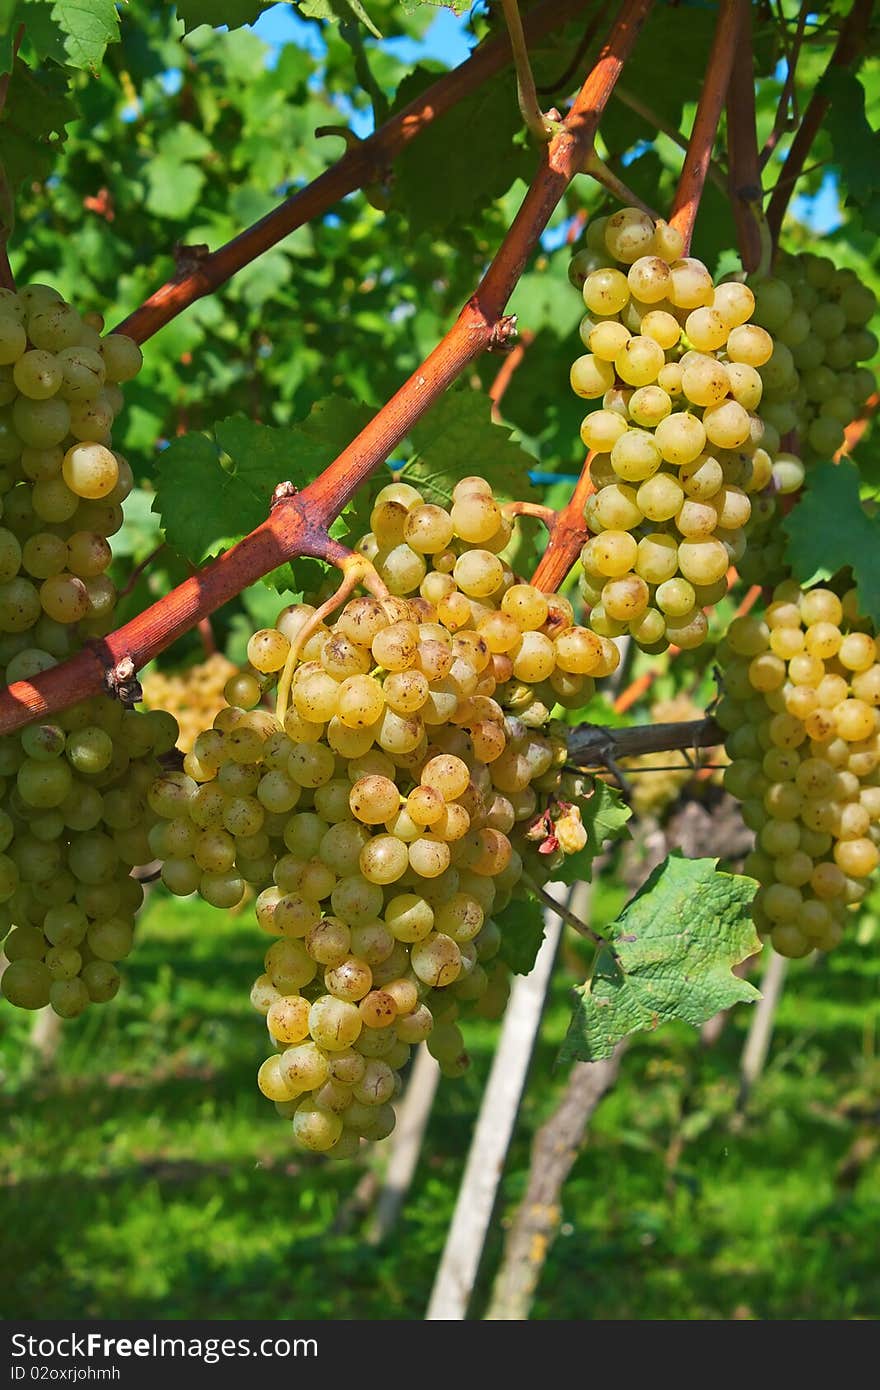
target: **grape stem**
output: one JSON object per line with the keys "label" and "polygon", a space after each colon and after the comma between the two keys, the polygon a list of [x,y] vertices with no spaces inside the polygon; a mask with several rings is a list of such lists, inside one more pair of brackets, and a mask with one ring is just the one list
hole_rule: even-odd
{"label": "grape stem", "polygon": [[217,646],[212,624],[209,615],[201,619],[197,625],[197,629],[202,643],[203,651],[206,658],[216,654]]}
{"label": "grape stem", "polygon": [[[825,82],[821,79],[816,85],[788,152],[783,169],[784,182],[781,178],[773,193],[767,212],[767,219],[775,243],[778,238],[791,195],[802,172],[811,148],[830,106],[830,99]],[[825,78],[837,68],[850,66],[866,46],[874,0],[854,0],[853,6],[842,25],[836,46],[825,71]]]}
{"label": "grape stem", "polygon": [[528,516],[540,520],[551,532],[557,520],[557,514],[553,508],[539,504],[526,501],[515,500],[502,505],[501,511],[508,520],[520,516]]}
{"label": "grape stem", "polygon": [[787,173],[785,167],[776,182],[769,188],[764,191],[764,198],[772,197],[778,188],[784,188],[797,179],[803,178],[819,169],[825,168],[832,164],[833,160],[829,158],[818,160],[802,169],[799,174]]}
{"label": "grape stem", "polygon": [[584,508],[587,498],[595,491],[589,471],[589,465],[594,455],[591,451],[587,456],[569,502],[556,516],[550,529],[549,543],[531,579],[531,583],[546,593],[554,593],[574,564],[590,535],[584,519]]}
{"label": "grape stem", "polygon": [[719,12],[706,73],[684,162],[673,201],[669,221],[684,237],[684,254],[688,255],[720,119],[725,103],[739,36],[742,32],[743,19],[751,0],[721,0]]}
{"label": "grape stem", "polygon": [[582,172],[595,180],[625,206],[633,206],[639,208],[654,220],[658,220],[658,213],[645,202],[616,175],[599,155],[593,147],[585,159]]}
{"label": "grape stem", "polygon": [[552,136],[555,123],[547,118],[541,108],[537,94],[519,8],[518,0],[502,0],[502,8],[509,36],[516,74],[518,104],[524,123],[535,140],[541,144],[546,144]]}
{"label": "grape stem", "polygon": [[[321,216],[355,190],[383,181],[394,158],[428,127],[508,65],[512,58],[510,38],[504,33],[480,46],[461,66],[444,75],[364,140],[347,141],[347,148],[339,160],[306,186],[224,245],[176,274],[122,321],[114,331],[124,332],[141,344],[201,297],[213,293],[239,271],[296,229]],[[583,0],[546,0],[525,17],[523,28],[527,39],[534,42],[560,27],[581,9]]]}
{"label": "grape stem", "polygon": [[565,905],[559,902],[548,892],[542,887],[532,882],[530,886],[532,890],[542,904],[575,930],[578,934],[587,938],[600,947],[607,947],[611,944],[608,940],[583,921]]}
{"label": "grape stem", "polygon": [[742,16],[742,25],[735,44],[735,51],[727,98],[727,141],[730,201],[737,232],[737,241],[743,268],[748,272],[755,272],[761,264],[763,211],[761,169],[758,152],[752,43],[751,9],[747,6]]}
{"label": "grape stem", "polygon": [[636,42],[653,0],[623,0],[612,28],[563,123],[543,152],[540,167],[503,241],[476,290],[440,343],[400,389],[321,475],[300,492],[282,490],[265,521],[234,546],[119,629],[30,680],[17,682],[0,692],[0,734],[11,731],[48,712],[67,707],[103,690],[103,672],[127,657],[137,670],[205,616],[292,557],[303,554],[336,564],[346,549],[328,536],[327,527],[467,365],[488,348],[509,341],[516,321],[503,310],[555,209],[581,165],[617,79]]}
{"label": "grape stem", "polygon": [[290,646],[278,684],[276,698],[276,715],[279,721],[283,725],[288,706],[292,679],[302,649],[328,616],[338,610],[358,587],[362,586],[379,599],[390,598],[390,592],[371,562],[364,556],[340,547],[347,553],[335,555],[333,562],[342,571],[343,577],[338,587],[316,610],[300,628]]}

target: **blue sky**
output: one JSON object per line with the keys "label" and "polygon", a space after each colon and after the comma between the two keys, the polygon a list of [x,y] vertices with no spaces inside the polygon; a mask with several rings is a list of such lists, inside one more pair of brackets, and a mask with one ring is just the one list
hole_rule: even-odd
{"label": "blue sky", "polygon": [[[465,26],[465,16],[457,17],[450,9],[440,8],[422,40],[416,40],[404,37],[383,40],[383,47],[404,61],[412,61],[424,57],[437,59],[454,66],[465,59],[470,51],[470,39]],[[325,49],[316,26],[298,17],[288,5],[277,4],[263,12],[251,29],[274,48],[295,40],[318,57]]]}

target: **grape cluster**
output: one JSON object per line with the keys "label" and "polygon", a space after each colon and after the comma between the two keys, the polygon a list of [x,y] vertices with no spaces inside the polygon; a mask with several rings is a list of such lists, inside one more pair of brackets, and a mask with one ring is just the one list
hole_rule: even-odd
{"label": "grape cluster", "polygon": [[724,771],[724,787],[742,802],[743,819],[756,836],[756,846],[744,866],[761,884],[752,910],[757,927],[782,955],[799,957],[813,949],[830,950],[840,941],[849,907],[861,901],[880,857],[880,655],[874,638],[859,621],[854,590],[840,598],[829,588],[802,589],[791,579],[777,586],[764,617],[744,616],[732,622],[719,654],[723,664],[724,695],[715,717],[727,732],[726,747],[732,763]]}
{"label": "grape cluster", "polygon": [[[116,593],[107,572],[112,556],[108,540],[123,523],[122,503],[133,485],[129,464],[111,448],[111,428],[122,401],[119,384],[134,376],[142,362],[139,347],[128,338],[113,334],[102,337],[97,316],[82,317],[47,286],[35,285],[15,293],[0,290],[0,673],[6,683],[30,678],[71,654],[84,639],[103,635],[112,627]],[[102,695],[0,740],[0,936],[8,963],[0,987],[10,1003],[30,1010],[50,1004],[63,1018],[77,1015],[90,1003],[110,1000],[120,985],[116,965],[132,948],[135,914],[144,892],[129,870],[151,858],[144,798],[157,770],[156,757],[173,748],[177,724],[164,713],[139,714]]]}
{"label": "grape cluster", "polygon": [[[774,457],[773,475],[764,494],[756,500],[747,533],[747,552],[739,568],[744,583],[777,583],[785,574],[785,537],[780,528],[780,497],[798,491],[811,464],[832,457],[844,442],[845,428],[856,416],[876,387],[874,372],[859,364],[875,355],[878,339],[866,326],[878,308],[875,296],[850,269],[837,269],[830,259],[809,253],[798,255],[779,253],[771,276],[755,277],[750,281],[756,297],[754,320],[774,334],[773,355],[759,368],[763,384],[761,415],[765,428],[764,445]],[[793,444],[797,452],[779,452],[780,444]]]}
{"label": "grape cluster", "polygon": [[575,256],[570,277],[581,287],[587,311],[579,330],[586,352],[572,363],[571,387],[579,397],[602,402],[582,420],[581,438],[593,455],[589,471],[595,490],[584,511],[591,536],[583,551],[582,597],[590,607],[589,628],[609,638],[629,632],[642,648],[657,653],[672,643],[684,649],[699,647],[708,633],[704,607],[716,604],[727,591],[727,571],[742,558],[752,506],[750,498],[771,480],[772,460],[762,445],[763,427],[757,412],[762,394],[760,368],[772,358],[773,342],[768,331],[751,322],[755,301],[751,288],[737,281],[715,284],[702,261],[682,256],[683,242],[677,230],[630,207],[590,225],[586,249]]}
{"label": "grape cluster", "polygon": [[771,276],[751,280],[756,299],[754,319],[774,335],[772,357],[759,369],[765,390],[761,413],[771,445],[796,430],[805,463],[830,458],[844,442],[844,431],[876,387],[873,372],[860,364],[876,355],[878,340],[867,326],[877,310],[877,296],[850,269],[837,269],[831,259],[810,253],[778,255]]}
{"label": "grape cluster", "polygon": [[221,653],[217,652],[177,673],[154,668],[142,680],[143,702],[147,708],[167,711],[175,717],[179,728],[177,747],[184,753],[190,752],[199,733],[210,727],[215,716],[225,703],[224,692],[227,682],[237,674],[238,667]]}
{"label": "grape cluster", "polygon": [[[393,1127],[392,1101],[412,1045],[425,1039],[446,1074],[458,1075],[468,1064],[457,1019],[462,1005],[496,1013],[507,992],[506,968],[496,962],[502,934],[492,915],[506,906],[523,873],[523,850],[535,848],[534,823],[552,807],[557,835],[545,867],[586,839],[576,808],[552,802],[565,756],[564,744],[537,725],[541,691],[571,695],[618,662],[614,644],[573,624],[569,605],[517,580],[496,552],[510,537],[510,528],[484,480],[468,478],[457,484],[450,511],[430,503],[404,482],[380,490],[361,549],[370,558],[389,595],[351,598],[329,627],[310,604],[283,609],[274,628],[254,632],[247,647],[250,667],[226,683],[227,705],[197,739],[180,772],[165,772],[149,789],[150,808],[164,820],[150,838],[168,888],[179,895],[196,891],[219,907],[234,906],[250,884],[257,891],[256,918],[273,940],[252,994],[276,1049],[260,1068],[259,1087],[292,1120],[295,1139],[306,1148],[348,1156],[363,1138],[379,1139]],[[271,684],[277,684],[275,714],[260,704]]]}

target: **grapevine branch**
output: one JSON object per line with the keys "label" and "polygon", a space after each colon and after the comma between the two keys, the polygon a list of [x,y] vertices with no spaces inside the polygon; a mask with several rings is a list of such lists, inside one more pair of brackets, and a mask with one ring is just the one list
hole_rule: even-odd
{"label": "grapevine branch", "polygon": [[[468,60],[441,78],[364,140],[351,139],[338,162],[240,234],[166,282],[116,328],[141,344],[194,302],[218,289],[232,276],[299,227],[321,216],[351,192],[382,180],[395,157],[427,127],[512,61],[511,42],[506,32],[480,46]],[[580,10],[584,0],[544,0],[522,22],[527,41],[534,42],[560,26]]]}
{"label": "grapevine branch", "polygon": [[[814,140],[820,129],[830,106],[830,99],[823,79],[814,90],[786,158],[781,179],[777,183],[767,211],[767,221],[774,240],[777,241],[791,195],[802,172]],[[873,8],[873,0],[854,0],[853,7],[842,25],[837,43],[825,73],[826,78],[836,68],[850,66],[865,47]]]}
{"label": "grapevine branch", "polygon": [[328,539],[327,526],[468,364],[487,348],[510,339],[514,320],[504,316],[505,305],[554,210],[583,161],[618,76],[634,46],[652,0],[623,0],[616,20],[594,66],[552,140],[544,148],[539,169],[508,232],[476,290],[440,343],[391,399],[325,471],[302,492],[281,498],[263,523],[232,548],[118,630],[29,681],[16,682],[0,693],[0,733],[11,731],[48,712],[65,708],[106,688],[106,676],[123,663],[138,669],[205,616],[296,554],[334,561],[339,543]]}
{"label": "grapevine branch", "polygon": [[629,1039],[623,1038],[610,1057],[597,1062],[578,1062],[573,1065],[557,1106],[535,1135],[531,1150],[527,1188],[507,1234],[501,1263],[484,1320],[528,1320],[550,1247],[561,1224],[563,1187],[582,1145],[587,1125],[604,1095],[614,1086]]}
{"label": "grapevine branch", "polygon": [[630,727],[608,727],[586,723],[572,728],[568,735],[568,755],[570,763],[579,767],[609,767],[620,759],[667,751],[687,751],[720,745],[724,740],[724,732],[711,715],[699,720],[664,723]]}
{"label": "grapevine branch", "polygon": [[736,45],[727,101],[727,139],[730,200],[737,231],[737,239],[743,268],[750,272],[757,270],[761,262],[762,250],[761,226],[758,219],[763,216],[761,171],[757,141],[754,76],[752,50],[751,9],[747,6],[742,16],[742,24]]}
{"label": "grapevine branch", "polygon": [[743,19],[751,0],[721,0],[720,8],[707,68],[687,151],[672,206],[669,221],[685,238],[685,255],[689,250],[697,214],[708,171],[717,130],[727,95],[738,39],[742,31]]}

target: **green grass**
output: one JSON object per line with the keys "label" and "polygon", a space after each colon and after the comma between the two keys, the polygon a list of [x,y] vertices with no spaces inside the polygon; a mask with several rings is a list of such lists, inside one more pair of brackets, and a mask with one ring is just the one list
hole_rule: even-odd
{"label": "green grass", "polygon": [[[263,1053],[262,1023],[246,1001],[263,943],[252,923],[155,892],[143,917],[139,944],[118,1000],[67,1026],[54,1067],[37,1064],[28,1042],[30,1018],[3,1012],[0,1180],[4,1186],[0,1255],[6,1274],[6,1315],[21,1318],[422,1318],[445,1236],[496,1034],[487,1024],[469,1031],[474,1070],[463,1081],[443,1082],[403,1221],[385,1249],[367,1247],[357,1224],[343,1234],[333,1224],[367,1164],[381,1162],[380,1150],[358,1164],[306,1159],[291,1150],[287,1126],[255,1089],[254,1073]],[[871,945],[848,943],[822,966],[795,966],[787,982],[769,1064],[743,1126],[734,1123],[737,1066],[750,1011],[740,1008],[715,1048],[704,1052],[689,1029],[672,1027],[636,1042],[625,1060],[620,1082],[600,1108],[564,1193],[562,1226],[544,1270],[532,1316],[543,1319],[870,1318],[880,1314],[880,1270],[875,1256],[880,1214],[880,1169],[875,1154],[880,1065],[875,1056],[880,965]],[[550,1110],[565,1075],[553,1063],[567,1022],[567,972],[559,970],[505,1176],[475,1304],[484,1304],[510,1219],[526,1183],[531,1136]]]}

